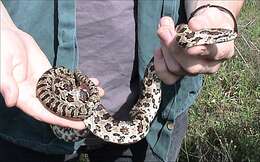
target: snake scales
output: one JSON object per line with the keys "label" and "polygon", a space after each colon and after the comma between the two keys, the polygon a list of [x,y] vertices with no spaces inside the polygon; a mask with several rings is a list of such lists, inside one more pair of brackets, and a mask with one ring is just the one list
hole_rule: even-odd
{"label": "snake scales", "polygon": [[[87,128],[81,131],[69,128],[64,128],[53,125],[51,126],[55,135],[60,138],[66,141],[77,141],[87,137],[90,132],[96,136],[106,141],[120,144],[133,143],[138,141],[145,137],[149,130],[150,124],[153,120],[159,108],[161,100],[161,82],[155,72],[153,58],[147,66],[144,76],[143,84],[138,101],[133,107],[129,114],[131,120],[121,121],[115,119],[109,114],[101,103],[97,88],[91,80],[79,71],[72,72],[63,67],[53,68],[45,72],[38,81],[36,91],[36,95],[45,108],[56,115],[67,119],[83,121]],[[179,25],[177,29],[176,42],[182,47],[187,48],[200,45],[219,43],[230,41],[236,38],[237,34],[231,30],[228,29],[216,28],[205,29],[194,32],[189,29],[187,25]]]}

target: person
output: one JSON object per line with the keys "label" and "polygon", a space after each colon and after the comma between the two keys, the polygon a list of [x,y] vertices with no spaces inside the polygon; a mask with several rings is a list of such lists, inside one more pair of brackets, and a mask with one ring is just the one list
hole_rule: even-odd
{"label": "person", "polygon": [[[106,161],[116,162],[129,161],[147,162],[156,161],[172,162],[176,160],[187,128],[187,111],[196,98],[202,85],[202,74],[211,74],[217,72],[222,62],[231,58],[234,53],[234,41],[212,45],[198,46],[186,49],[179,47],[175,42],[176,30],[175,26],[180,23],[187,23],[192,30],[215,27],[234,29],[235,23],[230,14],[216,6],[224,7],[237,17],[244,1],[227,1],[165,0],[149,1],[143,0],[133,1],[83,1],[79,0],[73,1],[27,1],[1,0],[1,81],[0,136],[0,161],[9,162],[36,162],[56,162],[64,160],[64,155],[72,153],[79,148],[78,144],[66,142],[56,138],[48,124],[52,124],[81,130],[85,128],[83,122],[68,120],[57,116],[46,110],[35,96],[36,85],[37,81],[44,72],[53,66],[65,66],[70,69],[79,69],[88,74],[99,88],[103,103],[110,113],[124,119],[138,95],[139,84],[143,77],[146,66],[154,55],[155,69],[162,82],[162,102],[157,115],[153,122],[146,138],[135,144],[121,145],[106,143],[94,139],[89,143],[99,148],[81,147],[80,151],[88,153],[91,162]],[[204,6],[194,13],[195,9]],[[193,15],[188,22],[186,20]],[[217,5],[210,6],[206,4]]]}

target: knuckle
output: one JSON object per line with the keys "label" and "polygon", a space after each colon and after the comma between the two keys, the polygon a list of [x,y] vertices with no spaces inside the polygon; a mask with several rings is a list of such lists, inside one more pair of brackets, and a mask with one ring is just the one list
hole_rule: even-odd
{"label": "knuckle", "polygon": [[184,68],[185,71],[190,75],[196,75],[200,73],[201,73],[202,69],[202,67],[197,65],[198,66],[188,67]]}
{"label": "knuckle", "polygon": [[226,58],[229,59],[231,59],[234,55],[234,49],[232,49],[229,53]]}
{"label": "knuckle", "polygon": [[202,52],[201,48],[203,47],[199,47],[195,46],[196,47],[192,47],[187,49],[185,54],[189,56],[197,56],[204,55],[208,55],[208,51],[204,50]]}
{"label": "knuckle", "polygon": [[222,60],[226,58],[227,57],[227,53],[224,51],[219,51],[218,54],[215,55],[214,60]]}
{"label": "knuckle", "polygon": [[207,73],[209,74],[213,74],[217,73],[217,72],[219,69],[219,67],[213,67],[215,68],[210,68]]}
{"label": "knuckle", "polygon": [[210,68],[210,70],[209,70],[211,74],[217,73],[221,66],[221,63],[219,63],[214,66],[215,67]]}
{"label": "knuckle", "polygon": [[214,56],[214,60],[218,61],[219,60],[223,60],[230,59],[234,54],[234,49],[232,45],[230,48],[223,48],[223,49],[218,51],[218,53]]}

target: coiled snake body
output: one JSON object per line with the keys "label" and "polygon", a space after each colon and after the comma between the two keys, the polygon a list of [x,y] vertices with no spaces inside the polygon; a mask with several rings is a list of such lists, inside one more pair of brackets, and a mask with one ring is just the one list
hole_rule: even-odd
{"label": "coiled snake body", "polygon": [[[77,141],[87,137],[90,132],[102,139],[109,142],[121,144],[133,143],[138,141],[145,137],[149,130],[150,125],[154,118],[159,108],[161,100],[161,81],[155,72],[154,65],[152,58],[146,69],[144,76],[142,89],[138,100],[130,112],[130,120],[126,121],[120,121],[113,118],[106,110],[101,103],[97,87],[90,81],[88,77],[83,74],[79,71],[72,72],[63,67],[53,68],[45,72],[38,81],[36,91],[36,95],[45,108],[57,115],[64,118],[72,120],[82,120],[87,128],[81,131],[69,128],[64,128],[53,125],[52,128],[54,133],[57,137],[65,140],[66,141]],[[177,29],[176,41],[180,46],[185,48],[200,45],[219,43],[233,40],[237,36],[236,33],[231,30],[218,28],[204,29],[199,31],[193,32],[189,29],[187,25],[180,25]]]}

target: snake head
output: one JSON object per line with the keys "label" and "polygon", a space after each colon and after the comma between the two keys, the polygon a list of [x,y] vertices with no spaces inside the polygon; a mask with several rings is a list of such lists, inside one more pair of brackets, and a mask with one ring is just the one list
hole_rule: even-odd
{"label": "snake head", "polygon": [[176,32],[176,41],[179,46],[185,48],[202,45],[208,45],[226,42],[234,40],[237,36],[237,33],[230,29],[220,28],[205,28],[200,30],[194,31],[191,30],[187,24],[181,24],[176,27],[177,34]]}

